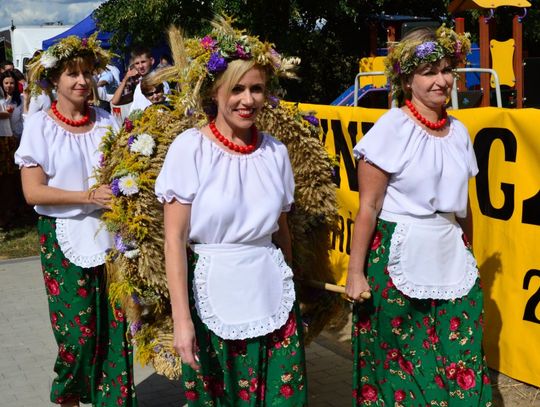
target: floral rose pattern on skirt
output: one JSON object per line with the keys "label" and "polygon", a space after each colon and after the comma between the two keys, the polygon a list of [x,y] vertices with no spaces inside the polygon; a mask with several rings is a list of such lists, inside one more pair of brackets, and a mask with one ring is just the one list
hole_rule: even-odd
{"label": "floral rose pattern on skirt", "polygon": [[73,264],[65,258],[57,242],[54,218],[40,216],[38,223],[38,230],[41,249],[41,261],[53,332],[58,346],[58,355],[54,368],[57,375],[52,384],[51,401],[58,404],[77,399],[94,406],[121,406],[136,407],[136,403],[133,380],[132,347],[126,337],[127,323],[120,307],[112,308],[106,293],[105,271],[103,267],[82,268]]}
{"label": "floral rose pattern on skirt", "polygon": [[302,328],[297,304],[296,303],[285,325],[279,329],[264,336],[242,340],[225,340],[217,336],[204,325],[198,316],[195,308],[191,284],[197,256],[190,251],[189,256],[191,315],[195,326],[201,369],[198,373],[186,364],[182,365],[184,393],[189,406],[217,406],[221,407],[244,406],[290,406],[299,407],[307,405],[307,394],[305,368],[305,357],[303,345]]}
{"label": "floral rose pattern on skirt", "polygon": [[467,295],[455,300],[424,300],[407,297],[396,289],[387,271],[388,253],[395,223],[379,219],[369,255],[367,276],[372,292],[372,301],[355,305],[353,312],[352,339],[354,357],[353,368],[353,405],[405,407],[428,406],[491,406],[491,386],[482,349],[483,321],[483,297],[478,280]]}

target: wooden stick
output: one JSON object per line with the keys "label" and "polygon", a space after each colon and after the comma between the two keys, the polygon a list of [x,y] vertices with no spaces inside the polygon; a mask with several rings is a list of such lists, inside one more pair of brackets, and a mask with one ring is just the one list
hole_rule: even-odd
{"label": "wooden stick", "polygon": [[[332,292],[340,294],[346,294],[345,287],[329,283],[319,281],[315,280],[300,280],[299,282],[315,288],[321,289]],[[371,294],[369,290],[361,293],[360,296],[360,301],[371,298]]]}
{"label": "wooden stick", "polygon": [[312,287],[325,290],[328,291],[341,294],[345,294],[345,287],[336,285],[334,284],[323,282],[315,280],[308,280],[302,279],[304,280],[300,280],[300,282]]}

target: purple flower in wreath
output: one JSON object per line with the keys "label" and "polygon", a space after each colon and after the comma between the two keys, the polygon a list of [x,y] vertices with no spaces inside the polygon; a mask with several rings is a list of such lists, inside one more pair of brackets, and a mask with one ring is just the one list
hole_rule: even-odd
{"label": "purple flower in wreath", "polygon": [[132,295],[132,299],[135,304],[140,305],[141,305],[141,301],[139,297],[134,293]]}
{"label": "purple flower in wreath", "polygon": [[120,234],[118,233],[116,233],[114,237],[114,241],[115,247],[120,253],[124,253],[128,248],[126,244],[124,242]]}
{"label": "purple flower in wreath", "polygon": [[118,196],[120,195],[119,179],[115,179],[111,182],[111,186],[110,184],[112,194],[117,197]]}
{"label": "purple flower in wreath", "polygon": [[274,67],[279,69],[280,67],[281,55],[273,48],[270,49],[271,60]]}
{"label": "purple flower in wreath", "polygon": [[141,321],[135,321],[130,324],[130,332],[132,336],[134,335],[141,329],[142,325]]}
{"label": "purple flower in wreath", "polygon": [[251,57],[250,53],[245,51],[243,47],[239,44],[237,42],[236,47],[236,52],[237,56],[241,59],[248,59]]}
{"label": "purple flower in wreath", "polygon": [[131,146],[135,140],[135,135],[134,137],[133,135],[129,137],[127,143],[128,146]]}
{"label": "purple flower in wreath", "polygon": [[212,53],[209,60],[207,64],[207,67],[211,74],[212,73],[218,73],[222,72],[226,70],[228,65],[227,61],[217,52],[213,52],[215,53]]}
{"label": "purple flower in wreath", "polygon": [[101,153],[99,157],[99,164],[98,164],[100,168],[104,167],[105,161],[105,157],[103,153]]}
{"label": "purple flower in wreath", "polygon": [[51,87],[51,85],[49,81],[46,79],[44,78],[37,81],[38,86],[45,89]]}
{"label": "purple flower in wreath", "polygon": [[415,53],[418,58],[422,59],[426,57],[433,52],[434,52],[436,47],[437,43],[433,41],[430,41],[425,43],[421,44],[416,47],[416,51]]}
{"label": "purple flower in wreath", "polygon": [[201,39],[200,43],[204,49],[210,50],[213,49],[216,43],[216,42],[211,36],[207,35]]}
{"label": "purple flower in wreath", "polygon": [[401,67],[399,62],[395,62],[393,66],[393,69],[396,74],[400,75],[401,73]]}
{"label": "purple flower in wreath", "polygon": [[311,114],[303,116],[303,119],[307,121],[314,126],[318,127],[319,126],[319,122],[318,118]]}
{"label": "purple flower in wreath", "polygon": [[86,38],[82,38],[81,42],[81,46],[83,47],[87,47],[88,43],[88,39]]}
{"label": "purple flower in wreath", "polygon": [[274,108],[278,107],[280,103],[280,99],[278,97],[270,95],[267,99],[271,107]]}

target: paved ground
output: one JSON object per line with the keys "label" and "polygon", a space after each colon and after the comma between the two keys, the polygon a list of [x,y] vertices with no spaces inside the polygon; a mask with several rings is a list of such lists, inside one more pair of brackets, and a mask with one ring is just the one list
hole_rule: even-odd
{"label": "paved ground", "polygon": [[[36,257],[20,260],[0,261],[0,406],[19,407],[39,407],[52,405],[48,400],[48,393],[53,377],[52,368],[55,356],[56,348],[49,322],[45,292],[41,274],[39,261]],[[310,407],[343,407],[350,406],[351,373],[352,365],[348,342],[348,328],[333,332],[326,332],[307,348],[307,366],[309,381],[309,389]],[[181,407],[184,403],[180,394],[180,384],[155,374],[151,368],[136,365],[135,376],[140,407]],[[539,390],[501,375],[493,374],[497,384],[494,388],[496,397],[495,406],[515,407],[520,406],[540,406],[540,397]]]}
{"label": "paved ground", "polygon": [[[38,258],[29,258],[24,260],[0,261],[0,406],[19,407],[39,407],[52,405],[48,400],[49,388],[54,376],[52,369],[55,357],[56,347],[50,327],[45,292]],[[323,337],[315,343],[311,344],[307,350],[307,363],[310,391],[310,407],[337,407],[348,406],[351,383],[351,360],[347,351]],[[155,374],[151,368],[136,365],[135,374],[140,407],[179,407],[184,404],[180,394],[180,384]]]}

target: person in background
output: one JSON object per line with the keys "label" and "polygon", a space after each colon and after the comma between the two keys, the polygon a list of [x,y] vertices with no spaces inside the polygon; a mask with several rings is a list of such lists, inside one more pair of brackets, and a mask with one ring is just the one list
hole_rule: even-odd
{"label": "person in background", "polygon": [[109,63],[105,69],[95,75],[95,80],[97,87],[97,91],[98,97],[100,101],[100,106],[109,112],[111,111],[110,102],[115,92],[118,87],[119,83],[115,74],[112,69],[118,69]]}
{"label": "person in background", "polygon": [[15,69],[14,65],[12,61],[6,60],[7,61],[3,61],[0,65],[0,73],[2,73],[6,71],[12,71]]}
{"label": "person in background", "polygon": [[150,74],[144,78],[141,82],[141,90],[144,96],[153,104],[160,104],[164,105],[169,106],[168,102],[167,102],[165,93],[163,83],[159,83],[154,85],[152,81],[152,75]]}
{"label": "person in background", "polygon": [[468,182],[478,171],[474,150],[468,131],[462,123],[447,114],[445,106],[454,81],[453,68],[463,61],[470,48],[469,38],[443,26],[436,31],[426,27],[411,31],[398,43],[391,46],[386,61],[386,72],[392,87],[393,95],[400,107],[391,109],[380,118],[353,149],[357,158],[360,205],[355,221],[346,287],[347,295],[354,301],[352,330],[353,362],[353,405],[418,406],[450,406],[487,407],[492,405],[492,394],[488,370],[482,349],[483,325],[483,298],[477,265],[472,252],[472,223],[468,197]]}
{"label": "person in background", "polygon": [[[12,121],[17,122],[13,115],[17,116],[19,110],[17,106],[17,102],[22,102],[16,90],[15,80],[12,76],[12,72],[6,71],[0,75],[0,166],[0,191],[2,191],[2,198],[0,201],[0,228],[8,226],[15,218],[21,196],[21,190],[18,171],[17,167],[13,161],[13,155],[19,144],[19,138],[13,130]],[[8,92],[4,91],[4,87],[8,88]],[[4,75],[5,79],[6,87],[4,84]]]}
{"label": "person in background", "polygon": [[[144,77],[152,72],[154,60],[149,49],[145,48],[135,48],[131,54],[131,64],[129,69],[116,90],[110,102],[113,105],[121,105],[131,103],[130,112],[137,110],[143,110],[152,103],[143,95],[140,87],[140,83]],[[169,85],[165,82],[163,82],[165,94],[169,93]]]}
{"label": "person in background", "polygon": [[18,138],[21,137],[23,130],[23,120],[22,116],[24,104],[23,102],[23,98],[19,90],[17,75],[12,70],[8,70],[0,74],[0,82],[4,96],[4,97],[0,102],[4,104],[4,109],[10,114],[9,118],[12,134]]}
{"label": "person in background", "polygon": [[160,62],[159,63],[156,67],[156,70],[164,68],[171,66],[170,60],[170,56],[166,54],[162,54],[160,58]]}
{"label": "person in background", "polygon": [[20,166],[24,196],[39,215],[38,224],[42,269],[47,295],[52,328],[58,347],[58,353],[54,369],[56,376],[52,382],[50,398],[53,403],[66,407],[78,406],[82,403],[97,406],[136,406],[133,378],[132,349],[126,336],[127,322],[121,306],[111,304],[104,265],[107,251],[111,246],[111,238],[100,222],[101,212],[107,209],[112,195],[109,185],[94,185],[93,171],[99,164],[99,145],[109,127],[118,128],[115,119],[104,110],[87,105],[93,84],[92,73],[96,67],[104,68],[111,55],[101,48],[96,34],[84,40],[74,36],[64,38],[33,59],[29,65],[29,83],[35,83],[46,80],[56,88],[57,99],[48,111],[42,110],[30,116],[26,122],[20,146],[15,154],[15,161]]}
{"label": "person in background", "polygon": [[13,74],[14,72],[16,79],[17,77],[18,84],[18,88],[20,93],[23,94],[24,90],[27,86],[26,79],[25,75],[19,70],[17,69],[13,69]]}

